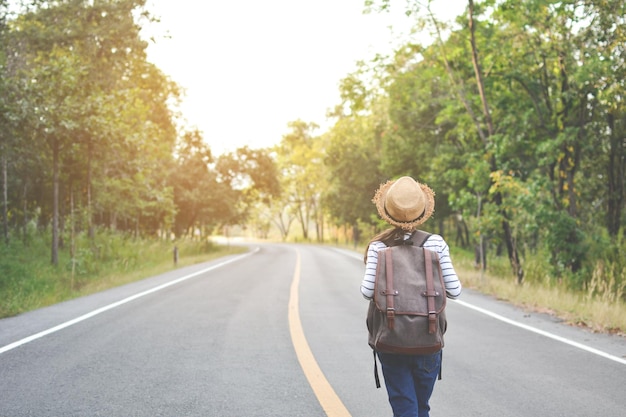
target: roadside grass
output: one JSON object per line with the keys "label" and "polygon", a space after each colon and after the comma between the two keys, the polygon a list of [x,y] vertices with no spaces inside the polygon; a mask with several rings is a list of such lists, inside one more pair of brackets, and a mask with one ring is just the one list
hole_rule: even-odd
{"label": "roadside grass", "polygon": [[[184,241],[172,242],[138,239],[112,234],[101,234],[93,242],[84,237],[77,241],[74,258],[70,256],[70,250],[60,250],[58,267],[51,265],[49,246],[45,239],[32,238],[26,245],[21,242],[12,242],[8,245],[0,245],[0,313],[0,318],[11,316],[142,279],[181,267],[211,260],[226,255],[245,252],[245,247],[218,245],[212,242]],[[174,263],[173,249],[176,245],[178,249],[178,263]]]}
{"label": "roadside grass", "polygon": [[514,277],[509,272],[508,259],[489,259],[492,264],[484,274],[473,266],[473,254],[454,251],[453,261],[458,274],[461,278],[463,286],[511,303],[529,311],[549,314],[559,318],[568,324],[587,328],[595,332],[617,334],[626,337],[626,304],[621,297],[608,297],[606,293],[598,292],[591,289],[587,291],[578,291],[568,288],[564,284],[550,283],[548,278],[541,280],[526,279],[520,286],[516,283]]}

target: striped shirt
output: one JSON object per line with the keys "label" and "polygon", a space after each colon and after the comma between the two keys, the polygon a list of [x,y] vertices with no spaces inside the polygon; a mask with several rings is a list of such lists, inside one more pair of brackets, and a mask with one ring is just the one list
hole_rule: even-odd
{"label": "striped shirt", "polygon": [[[433,251],[438,254],[447,295],[448,298],[455,299],[461,294],[462,286],[452,264],[449,253],[449,247],[441,236],[433,234],[426,240],[423,247]],[[363,295],[368,300],[372,299],[374,292],[376,269],[378,261],[378,252],[387,247],[383,242],[375,241],[369,245],[367,254],[365,274],[360,288]],[[408,232],[405,236],[405,240],[412,236]]]}

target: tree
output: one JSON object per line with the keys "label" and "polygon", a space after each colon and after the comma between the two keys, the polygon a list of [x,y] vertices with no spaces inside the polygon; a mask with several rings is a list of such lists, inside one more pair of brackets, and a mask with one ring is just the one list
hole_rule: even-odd
{"label": "tree", "polygon": [[[9,88],[6,81],[6,71],[4,71],[0,78],[0,133],[0,151],[0,166],[2,182],[2,232],[5,244],[9,244],[8,211],[8,149],[10,148],[9,141],[11,138],[11,129],[9,105],[6,99]],[[8,15],[8,1],[2,0],[0,3],[0,45],[5,43],[7,28],[6,20]],[[0,68],[7,68],[7,58],[5,54],[0,53]]]}
{"label": "tree", "polygon": [[[134,11],[145,2],[138,0],[93,3],[76,0],[66,0],[51,5],[38,3],[11,22],[6,50],[12,61],[12,85],[18,90],[13,103],[14,108],[27,108],[22,113],[20,140],[39,140],[48,147],[53,190],[52,219],[52,264],[58,261],[59,230],[67,213],[61,212],[69,197],[72,203],[86,201],[76,206],[86,207],[89,227],[91,231],[93,213],[93,178],[101,187],[99,197],[96,201],[102,219],[107,214],[115,225],[120,214],[127,229],[140,233],[140,217],[146,217],[145,226],[153,231],[172,213],[171,195],[161,174],[171,159],[176,133],[167,101],[177,94],[175,85],[167,80],[160,71],[146,61],[144,41],[140,39]],[[119,193],[107,194],[116,189]],[[41,218],[47,217],[43,210]]]}
{"label": "tree", "polygon": [[373,206],[371,201],[378,186],[386,179],[379,170],[380,160],[380,138],[372,128],[375,118],[370,116],[351,115],[339,118],[328,134],[328,142],[326,155],[324,162],[327,168],[327,186],[324,190],[322,198],[323,204],[334,223],[339,226],[348,225],[352,230],[355,245],[359,243],[361,231],[359,225],[377,223],[372,210]]}
{"label": "tree", "polygon": [[[288,124],[292,132],[283,136],[281,143],[277,147],[278,162],[283,180],[281,188],[289,204],[292,208],[301,226],[303,238],[308,241],[311,219],[319,219],[318,214],[321,193],[322,163],[322,155],[318,138],[314,136],[314,132],[319,127],[314,123],[308,123],[298,120]],[[318,241],[320,238],[320,230],[318,226]]]}
{"label": "tree", "polygon": [[[232,225],[234,224],[245,225],[247,221],[252,221],[258,213],[261,206],[268,206],[273,201],[280,197],[281,192],[277,167],[271,152],[267,149],[251,149],[245,146],[232,153],[221,155],[217,161],[216,168],[219,175],[219,180],[225,184],[237,194],[237,198],[233,206],[233,216],[226,224]],[[256,225],[261,232],[267,229],[267,225]]]}
{"label": "tree", "polygon": [[[483,132],[480,128],[479,133],[486,146],[489,146],[489,141],[495,134],[495,129],[489,104],[485,91],[484,75],[481,63],[478,56],[478,50],[476,42],[474,12],[474,4],[473,0],[468,0],[468,19],[470,35],[470,41],[472,57],[472,62],[476,79],[476,83],[482,106],[482,110],[483,122],[486,127],[486,132]],[[524,274],[515,240],[510,223],[510,214],[503,206],[503,198],[501,190],[496,188],[493,194],[494,202],[498,206],[500,215],[505,244],[507,248],[510,263],[518,283],[522,283]],[[498,172],[499,168],[495,156],[490,156],[490,165],[492,174]]]}
{"label": "tree", "polygon": [[207,202],[210,198],[213,187],[216,181],[216,174],[210,171],[209,166],[213,159],[210,149],[206,145],[200,132],[196,130],[184,133],[177,147],[176,154],[176,167],[172,172],[169,182],[172,186],[174,191],[174,201],[177,208],[174,225],[174,233],[178,237],[185,233],[193,232],[192,228],[197,227],[204,221],[203,214],[206,210]]}
{"label": "tree", "polygon": [[73,136],[77,130],[77,125],[81,118],[81,98],[80,85],[83,81],[85,74],[84,69],[77,57],[73,56],[58,48],[54,48],[49,54],[38,54],[34,60],[42,64],[29,70],[29,77],[32,81],[27,93],[31,98],[33,107],[32,124],[37,134],[47,146],[52,157],[53,204],[52,221],[52,234],[51,261],[53,265],[58,265],[59,225],[59,196],[61,161],[62,153],[71,146]]}

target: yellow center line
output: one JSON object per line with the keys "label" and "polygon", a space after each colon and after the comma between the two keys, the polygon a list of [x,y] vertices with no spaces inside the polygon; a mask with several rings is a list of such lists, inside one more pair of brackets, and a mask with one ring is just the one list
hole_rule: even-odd
{"label": "yellow center line", "polygon": [[310,349],[302,328],[299,312],[299,297],[298,293],[300,278],[300,252],[296,250],[297,257],[295,270],[290,290],[290,296],[288,310],[288,318],[292,342],[302,369],[320,404],[328,417],[352,417],[341,401],[328,382],[316,361],[313,354]]}

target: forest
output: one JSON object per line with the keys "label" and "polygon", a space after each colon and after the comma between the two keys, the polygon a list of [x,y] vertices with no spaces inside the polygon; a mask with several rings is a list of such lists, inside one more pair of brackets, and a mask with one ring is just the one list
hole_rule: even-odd
{"label": "forest", "polygon": [[[147,59],[141,26],[154,19],[144,0],[96,0],[16,1],[0,0],[0,156],[2,245],[23,244],[24,252],[35,235],[48,238],[51,264],[57,265],[60,251],[73,251],[75,239],[112,233],[158,240],[200,239],[235,228],[252,237],[319,242],[350,241],[362,246],[383,226],[370,199],[381,182],[408,174],[427,184],[436,191],[436,215],[426,226],[456,246],[475,253],[477,268],[488,268],[487,259],[506,258],[511,279],[519,283],[529,280],[610,295],[613,300],[626,300],[625,188],[626,168],[626,2],[619,0],[468,0],[455,22],[440,21],[429,9],[432,2],[413,0],[396,4],[387,0],[366,0],[364,10],[384,14],[389,7],[406,7],[407,19],[413,19],[415,32],[429,32],[433,43],[406,42],[388,56],[365,57],[340,83],[340,101],[329,110],[330,127],[323,132],[315,123],[295,119],[275,147],[260,149],[242,148],[224,155],[213,155],[209,145],[210,133],[182,127],[175,107],[182,94],[178,85]],[[99,256],[88,247],[70,256]]]}

